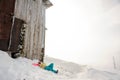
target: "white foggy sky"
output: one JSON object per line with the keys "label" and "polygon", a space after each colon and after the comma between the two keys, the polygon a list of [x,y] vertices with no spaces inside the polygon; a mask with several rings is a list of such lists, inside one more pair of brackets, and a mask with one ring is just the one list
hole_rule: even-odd
{"label": "white foggy sky", "polygon": [[120,59],[120,26],[120,3],[119,5],[120,0],[51,0],[54,6],[46,10],[46,26],[48,30],[46,32],[46,55],[52,56],[53,57],[62,59],[79,63],[80,64],[88,64],[93,65],[93,64],[104,65],[111,65],[111,67],[113,67],[112,63],[112,56],[115,56],[116,61],[117,59],[116,63],[118,63]]}

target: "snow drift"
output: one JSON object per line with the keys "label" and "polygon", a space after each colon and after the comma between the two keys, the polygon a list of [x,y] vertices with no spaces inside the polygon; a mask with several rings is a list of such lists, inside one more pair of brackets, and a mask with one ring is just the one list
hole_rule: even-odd
{"label": "snow drift", "polygon": [[59,73],[57,74],[44,70],[38,67],[32,65],[32,63],[35,63],[39,60],[32,60],[24,58],[21,57],[17,59],[13,59],[10,57],[9,56],[6,52],[0,51],[0,80],[120,80],[120,71],[118,71],[111,73],[110,72],[97,70],[84,65],[79,65],[71,62],[67,62],[60,60],[52,58],[46,57],[45,58],[45,63],[49,64],[50,63],[52,62],[55,63],[55,69],[58,69],[59,71]]}

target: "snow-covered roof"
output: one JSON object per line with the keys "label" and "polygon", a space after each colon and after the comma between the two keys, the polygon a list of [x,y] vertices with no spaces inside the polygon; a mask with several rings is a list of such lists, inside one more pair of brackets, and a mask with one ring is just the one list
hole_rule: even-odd
{"label": "snow-covered roof", "polygon": [[43,0],[45,6],[48,8],[54,5],[48,0]]}

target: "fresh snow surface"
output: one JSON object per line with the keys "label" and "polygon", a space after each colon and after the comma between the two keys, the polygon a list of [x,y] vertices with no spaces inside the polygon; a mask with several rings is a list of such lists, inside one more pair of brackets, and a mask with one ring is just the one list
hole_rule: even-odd
{"label": "fresh snow surface", "polygon": [[68,62],[52,58],[46,57],[45,58],[45,63],[49,64],[50,63],[54,63],[55,65],[55,67],[54,68],[59,70],[59,73],[57,74],[53,73],[49,71],[44,70],[37,66],[33,66],[32,63],[37,63],[38,60],[32,60],[24,58],[21,57],[17,59],[13,59],[10,57],[9,56],[6,52],[0,51],[0,80],[120,80],[120,71],[116,71],[112,72],[103,71],[88,67],[89,66],[74,64],[76,63]]}

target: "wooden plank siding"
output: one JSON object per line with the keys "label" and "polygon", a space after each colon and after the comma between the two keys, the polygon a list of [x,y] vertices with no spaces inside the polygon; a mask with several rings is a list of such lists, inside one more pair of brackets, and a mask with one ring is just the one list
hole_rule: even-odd
{"label": "wooden plank siding", "polygon": [[35,59],[40,59],[42,62],[44,54],[45,53],[42,53],[43,48],[45,47],[44,42],[43,36],[46,36],[42,34],[46,33],[45,32],[45,6],[43,4],[42,0],[16,0],[15,7],[15,17],[16,17],[25,21],[27,26],[26,29],[25,35],[24,50],[24,56],[28,57],[26,58]]}
{"label": "wooden plank siding", "polygon": [[52,5],[49,0],[0,0],[0,50],[15,52],[18,51],[18,48],[20,40],[21,28],[25,27],[25,34],[23,42],[24,45],[22,49],[24,50],[22,52],[24,53],[23,56],[30,59],[40,59],[38,60],[43,61],[45,46],[45,9],[51,6]]}

